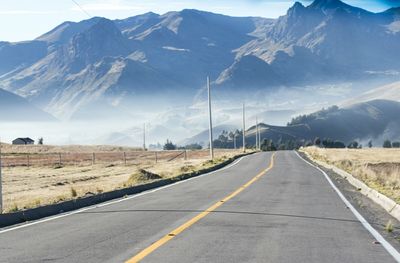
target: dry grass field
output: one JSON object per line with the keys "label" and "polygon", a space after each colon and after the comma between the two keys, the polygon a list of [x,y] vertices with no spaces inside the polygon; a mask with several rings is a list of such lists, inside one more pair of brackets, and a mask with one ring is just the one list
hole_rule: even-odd
{"label": "dry grass field", "polygon": [[32,154],[49,153],[74,153],[107,152],[140,151],[142,148],[126,147],[118,146],[98,145],[90,146],[92,145],[85,146],[87,145],[76,145],[64,146],[42,145],[14,145],[2,143],[2,153],[17,154],[24,154],[28,153]]}
{"label": "dry grass field", "polygon": [[[90,147],[82,146],[64,147],[28,146],[2,146],[3,157],[6,161],[3,165],[3,195],[5,213],[62,201],[127,187],[163,178],[173,177],[183,173],[199,170],[209,167],[241,153],[239,150],[216,150],[214,163],[208,160],[208,150],[194,151],[189,151],[185,154],[181,151],[163,151],[157,152],[157,164],[155,157],[155,152],[136,151],[138,149],[103,146]],[[25,161],[28,152],[32,163],[28,166],[24,163],[7,165],[7,157],[10,164],[14,161],[14,156],[22,156]],[[55,154],[55,159],[48,162],[33,162],[35,158],[43,160],[43,155]],[[96,161],[93,165],[91,160],[92,152],[96,152]],[[63,154],[63,161],[60,166],[57,156]],[[87,154],[89,160],[82,160]],[[66,156],[74,156],[66,161]],[[126,164],[124,158],[126,156]]]}
{"label": "dry grass field", "polygon": [[390,197],[398,203],[400,203],[400,149],[385,149],[381,148],[361,149],[325,149],[314,147],[309,147],[301,149],[309,154],[314,158],[333,165],[350,173],[357,178],[361,180],[369,186]]}

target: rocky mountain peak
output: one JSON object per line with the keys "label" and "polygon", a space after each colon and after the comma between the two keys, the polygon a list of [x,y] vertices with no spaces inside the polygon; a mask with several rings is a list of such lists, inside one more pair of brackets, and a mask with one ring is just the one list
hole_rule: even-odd
{"label": "rocky mountain peak", "polygon": [[71,41],[68,48],[68,53],[69,57],[75,60],[78,64],[82,64],[81,66],[98,61],[100,59],[107,56],[120,56],[129,54],[131,50],[127,40],[122,35],[119,29],[115,25],[113,21],[103,18],[86,30],[74,36]]}

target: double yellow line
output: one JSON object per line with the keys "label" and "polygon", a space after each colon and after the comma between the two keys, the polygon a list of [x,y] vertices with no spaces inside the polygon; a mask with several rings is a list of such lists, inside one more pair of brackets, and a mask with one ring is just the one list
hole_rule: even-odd
{"label": "double yellow line", "polygon": [[245,189],[251,185],[273,168],[274,164],[274,160],[275,152],[271,157],[270,163],[269,167],[260,173],[243,185],[233,192],[204,211],[194,217],[188,221],[172,231],[163,237],[140,252],[126,262],[127,263],[133,263],[138,262],[142,260],[157,249],[168,242],[188,228],[215,210],[223,204],[231,199],[236,196]]}

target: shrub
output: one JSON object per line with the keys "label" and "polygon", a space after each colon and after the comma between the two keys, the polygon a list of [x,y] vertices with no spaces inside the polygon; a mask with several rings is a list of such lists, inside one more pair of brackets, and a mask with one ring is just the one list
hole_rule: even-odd
{"label": "shrub", "polygon": [[73,197],[77,197],[77,193],[76,189],[72,188],[71,189],[71,196]]}
{"label": "shrub", "polygon": [[193,150],[201,150],[202,148],[202,146],[200,144],[196,143],[192,144],[190,144],[185,146],[184,149]]}
{"label": "shrub", "polygon": [[392,142],[392,148],[400,148],[400,142]]}
{"label": "shrub", "polygon": [[346,147],[350,149],[355,149],[359,148],[359,143],[356,141],[352,141],[354,142],[350,142],[348,146]]}
{"label": "shrub", "polygon": [[166,150],[175,150],[177,149],[176,145],[171,142],[173,141],[169,141],[167,138],[167,142],[164,144],[163,149]]}

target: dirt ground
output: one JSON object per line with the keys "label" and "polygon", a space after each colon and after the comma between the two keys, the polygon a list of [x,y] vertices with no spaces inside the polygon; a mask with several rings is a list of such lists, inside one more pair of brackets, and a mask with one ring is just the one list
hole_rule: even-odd
{"label": "dirt ground", "polygon": [[383,194],[387,195],[398,203],[400,203],[400,149],[369,148],[367,149],[326,149],[314,147],[308,147],[301,150],[306,152],[314,158],[331,164],[348,172],[365,183],[370,187],[375,189]]}
{"label": "dirt ground", "polygon": [[[166,178],[175,176],[180,174],[205,168],[227,159],[241,153],[239,150],[216,150],[215,154],[216,158],[213,164],[208,159],[208,153],[205,149],[201,151],[191,151],[186,153],[186,161],[183,153],[172,161],[167,161],[175,156],[179,155],[179,152],[165,152],[165,159],[162,152],[158,153],[159,159],[155,163],[154,153],[148,153],[142,158],[135,158],[125,164],[122,160],[116,162],[104,160],[98,163],[93,164],[90,162],[75,162],[72,164],[67,163],[62,165],[54,164],[55,165],[9,166],[3,167],[3,189],[4,211],[9,212],[16,211],[22,209],[30,208],[80,197],[113,190],[143,183],[159,178]],[[57,153],[62,150],[65,154],[68,150],[61,148],[56,149]],[[34,153],[33,148],[27,147],[27,151]],[[25,150],[18,148],[18,153],[23,154]],[[110,151],[123,154],[114,148]],[[81,148],[73,148],[82,153]],[[148,175],[155,174],[155,178]],[[103,147],[103,154],[105,151]]]}

